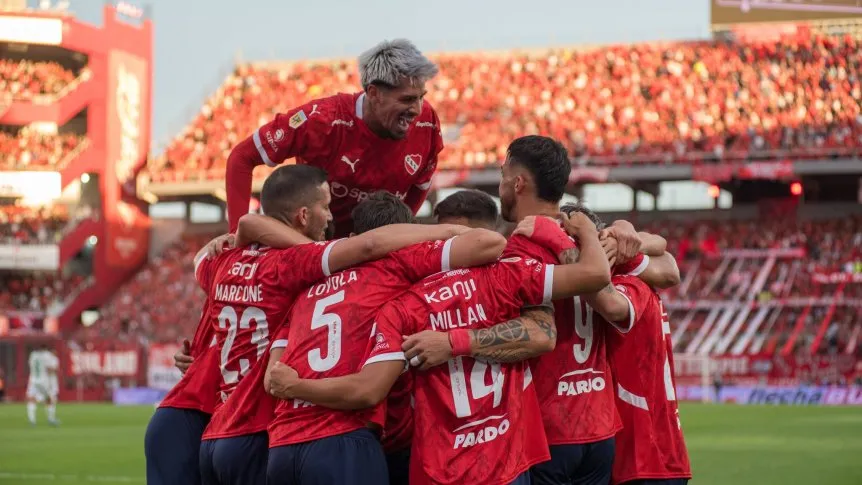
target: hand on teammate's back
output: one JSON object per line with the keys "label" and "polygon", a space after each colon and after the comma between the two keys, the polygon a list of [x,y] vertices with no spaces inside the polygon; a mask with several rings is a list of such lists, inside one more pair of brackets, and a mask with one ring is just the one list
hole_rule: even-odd
{"label": "hand on teammate's back", "polygon": [[450,342],[448,333],[429,330],[425,330],[409,336],[403,336],[404,340],[402,348],[408,361],[412,366],[419,366],[419,370],[426,370],[446,362],[453,357],[453,350]]}
{"label": "hand on teammate's back", "polygon": [[186,372],[194,360],[191,356],[190,351],[190,344],[188,340],[184,339],[181,347],[174,355],[175,366],[179,369],[182,374]]}
{"label": "hand on teammate's back", "polygon": [[294,397],[290,392],[291,388],[297,384],[300,379],[297,372],[291,367],[281,362],[276,362],[267,372],[266,381],[270,384],[266,391],[271,395],[280,399],[288,399]]}
{"label": "hand on teammate's back", "polygon": [[236,239],[234,234],[229,233],[217,237],[210,242],[206,247],[208,258],[213,258],[217,256],[226,249],[231,249],[236,247]]}

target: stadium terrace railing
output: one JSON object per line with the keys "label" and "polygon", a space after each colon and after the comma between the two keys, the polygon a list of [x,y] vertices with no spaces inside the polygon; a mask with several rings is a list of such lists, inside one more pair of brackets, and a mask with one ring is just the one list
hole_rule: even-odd
{"label": "stadium terrace railing", "polygon": [[[78,76],[56,93],[50,94],[41,94],[29,96],[16,96],[12,98],[12,102],[20,102],[47,105],[53,104],[71,92],[83,83],[91,79],[92,75],[91,71],[85,67],[79,74]],[[2,114],[2,110],[0,110],[0,114]]]}

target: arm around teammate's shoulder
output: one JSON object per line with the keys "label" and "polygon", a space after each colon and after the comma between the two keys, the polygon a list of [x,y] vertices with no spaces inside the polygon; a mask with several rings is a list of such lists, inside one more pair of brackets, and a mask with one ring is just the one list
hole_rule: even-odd
{"label": "arm around teammate's shoulder", "polygon": [[329,256],[328,265],[331,272],[336,272],[355,265],[385,257],[390,253],[407,247],[411,245],[428,241],[445,240],[468,231],[466,227],[446,224],[436,225],[408,224],[392,224],[344,239],[333,245]]}
{"label": "arm around teammate's shoulder", "polygon": [[670,253],[665,252],[664,254],[658,257],[651,257],[645,270],[637,276],[651,287],[661,289],[667,289],[679,285],[681,281],[681,277],[679,269],[675,259]]}
{"label": "arm around teammate's shoulder", "polygon": [[477,228],[471,229],[452,240],[449,252],[450,268],[462,268],[479,266],[492,263],[499,258],[506,246],[507,242],[506,238],[499,233],[490,230]]}
{"label": "arm around teammate's shoulder", "polygon": [[384,400],[404,368],[404,360],[374,362],[365,366],[357,373],[344,376],[319,379],[300,379],[295,370],[280,362],[275,363],[267,374],[269,385],[267,392],[279,399],[298,399],[332,409],[343,410],[355,410],[373,407]]}
{"label": "arm around teammate's shoulder", "polygon": [[256,214],[246,214],[239,219],[235,245],[239,247],[255,242],[274,248],[289,248],[298,245],[313,242],[312,240],[298,231],[268,216]]}

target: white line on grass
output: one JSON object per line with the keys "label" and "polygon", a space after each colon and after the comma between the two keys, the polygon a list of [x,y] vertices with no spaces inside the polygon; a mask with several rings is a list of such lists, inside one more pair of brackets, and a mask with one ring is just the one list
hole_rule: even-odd
{"label": "white line on grass", "polygon": [[0,480],[8,479],[21,480],[63,481],[81,481],[107,483],[141,483],[145,482],[145,477],[115,476],[83,475],[60,474],[40,473],[22,473],[6,472],[0,471]]}

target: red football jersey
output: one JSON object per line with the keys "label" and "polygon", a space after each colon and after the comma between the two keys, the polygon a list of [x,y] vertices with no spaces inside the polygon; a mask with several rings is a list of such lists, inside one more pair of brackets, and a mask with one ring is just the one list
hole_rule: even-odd
{"label": "red football jersey", "polygon": [[338,236],[347,236],[352,230],[351,210],[372,192],[379,190],[389,191],[403,200],[412,186],[428,191],[436,167],[438,154],[443,148],[439,119],[429,103],[424,102],[421,114],[414,120],[406,137],[400,140],[384,139],[372,132],[362,119],[364,93],[337,95],[312,101],[276,117],[253,133],[253,141],[260,157],[268,166],[275,166],[292,157],[296,157],[297,162],[317,166],[327,171],[332,195],[331,208]]}
{"label": "red football jersey", "polygon": [[[606,353],[606,333],[610,331],[608,324],[578,296],[571,299],[554,301],[557,342],[554,350],[531,361],[548,441],[551,445],[591,443],[613,437],[620,428],[620,420],[615,410],[610,369]],[[515,236],[510,239],[504,254],[536,258],[546,263],[554,263],[559,260],[551,251],[523,236]],[[635,260],[614,269],[620,271],[642,272],[648,262],[647,256],[639,255]]]}
{"label": "red football jersey", "polygon": [[163,407],[198,410],[207,414],[212,414],[218,402],[218,385],[220,378],[214,332],[208,320],[210,302],[207,298],[202,313],[201,318],[190,346],[190,353],[195,360],[177,384],[171,389],[160,403],[159,408]]}
{"label": "red football jersey", "polygon": [[251,246],[226,251],[215,258],[201,258],[195,268],[196,279],[209,296],[209,321],[216,335],[220,369],[219,400],[223,403],[243,377],[248,374],[270,346],[270,338],[284,322],[297,294],[307,286],[329,275],[328,260],[330,250],[337,241],[302,244],[288,249]]}
{"label": "red football jersey", "polygon": [[630,276],[614,276],[612,281],[618,291],[626,297],[630,306],[630,319],[621,326],[621,332],[610,332],[608,338],[609,358],[613,372],[617,396],[616,404],[623,422],[623,428],[616,436],[616,451],[612,477],[613,483],[622,483],[630,480],[688,478],[692,476],[680,421],[674,381],[672,346],[669,321],[658,294],[638,278]]}
{"label": "red football jersey", "polygon": [[[529,366],[526,362],[506,364],[490,364],[467,357],[456,357],[444,365],[422,372],[414,372],[414,438],[412,444],[410,479],[412,485],[481,483],[486,485],[508,484],[531,466],[550,458]],[[550,300],[553,278],[553,265],[545,265],[535,260],[517,257],[504,259],[487,267],[455,270],[432,276],[414,286],[397,300],[382,309],[376,320],[377,333],[373,336],[366,365],[376,362],[406,359],[401,349],[402,337],[427,329],[441,331],[456,329],[486,328],[518,316],[521,307],[541,304]]]}
{"label": "red football jersey", "polygon": [[[361,368],[376,314],[382,305],[400,295],[415,282],[429,275],[449,270],[449,256],[452,239],[414,245],[391,254],[385,258],[340,272],[313,286],[299,296],[289,317],[290,325],[287,348],[281,360],[295,369],[301,378],[316,379],[353,374]],[[304,401],[291,399],[277,403],[275,417],[269,428],[271,447],[300,443],[346,433],[364,428],[374,410],[352,411],[340,411],[314,405]]]}
{"label": "red football jersey", "polygon": [[266,392],[264,386],[264,379],[271,349],[286,348],[289,322],[285,322],[275,333],[274,341],[254,365],[251,370],[236,386],[225,402],[213,414],[209,423],[202,436],[204,440],[250,435],[256,433],[266,431],[273,417],[277,400]]}

